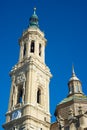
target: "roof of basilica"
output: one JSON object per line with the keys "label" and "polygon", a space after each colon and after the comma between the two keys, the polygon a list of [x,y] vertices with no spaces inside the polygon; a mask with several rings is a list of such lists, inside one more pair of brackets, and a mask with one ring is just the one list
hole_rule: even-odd
{"label": "roof of basilica", "polygon": [[70,101],[76,101],[74,100],[82,101],[83,101],[83,100],[87,102],[87,96],[83,95],[84,96],[79,96],[73,95],[69,97],[67,97],[61,101],[58,105],[66,103]]}

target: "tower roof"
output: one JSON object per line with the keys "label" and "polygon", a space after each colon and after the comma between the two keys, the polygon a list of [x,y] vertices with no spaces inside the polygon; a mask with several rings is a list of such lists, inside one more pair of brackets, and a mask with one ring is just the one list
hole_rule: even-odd
{"label": "tower roof", "polygon": [[38,17],[36,13],[36,8],[34,8],[34,12],[32,16],[31,16],[29,21],[29,25],[35,27],[39,27],[38,21],[39,21]]}

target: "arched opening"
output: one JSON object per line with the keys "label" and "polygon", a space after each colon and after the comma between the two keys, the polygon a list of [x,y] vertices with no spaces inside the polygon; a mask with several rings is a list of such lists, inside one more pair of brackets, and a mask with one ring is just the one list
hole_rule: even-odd
{"label": "arched opening", "polygon": [[24,47],[23,56],[27,55],[26,54],[26,44],[24,44]]}
{"label": "arched opening", "polygon": [[35,42],[33,40],[31,43],[30,52],[33,53],[34,53],[35,47]]}
{"label": "arched opening", "polygon": [[13,106],[13,97],[11,101],[11,106]]}
{"label": "arched opening", "polygon": [[38,87],[37,94],[37,103],[41,104],[41,91]]}
{"label": "arched opening", "polygon": [[21,85],[18,90],[18,93],[17,104],[20,103],[24,102],[23,101],[22,96],[23,98],[23,90]]}
{"label": "arched opening", "polygon": [[77,94],[79,91],[79,86],[77,85],[75,90]]}
{"label": "arched opening", "polygon": [[42,48],[41,44],[39,44],[39,56],[41,56],[41,48]]}

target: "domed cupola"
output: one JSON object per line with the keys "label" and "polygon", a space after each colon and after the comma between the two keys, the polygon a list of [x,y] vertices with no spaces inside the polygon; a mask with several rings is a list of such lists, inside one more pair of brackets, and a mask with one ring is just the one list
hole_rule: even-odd
{"label": "domed cupola", "polygon": [[72,66],[72,76],[69,80],[69,82],[76,81],[80,81],[77,77],[74,70],[74,66]]}
{"label": "domed cupola", "polygon": [[36,8],[34,8],[34,12],[32,16],[31,16],[29,21],[30,21],[29,25],[30,23],[30,26],[36,27],[39,27],[38,21],[39,21],[38,17],[36,13]]}
{"label": "domed cupola", "polygon": [[77,77],[74,70],[74,66],[72,66],[72,76],[69,80],[68,84],[69,90],[69,96],[72,95],[76,94],[77,95],[83,95],[82,89],[82,85],[80,79],[79,81],[79,77],[78,79]]}

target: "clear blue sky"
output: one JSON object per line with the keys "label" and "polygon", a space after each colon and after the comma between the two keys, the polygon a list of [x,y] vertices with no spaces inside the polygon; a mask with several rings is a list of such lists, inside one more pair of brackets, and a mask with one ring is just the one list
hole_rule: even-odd
{"label": "clear blue sky", "polygon": [[55,108],[58,103],[64,98],[67,96],[68,92],[68,88],[67,84],[70,77],[71,77],[71,73],[72,63],[74,64],[76,74],[78,77],[82,82],[83,91],[87,96],[87,0],[14,0],[4,0],[0,2],[0,85],[1,83],[0,92],[0,129],[2,129],[1,126],[5,121],[5,114],[7,110],[10,91],[11,79],[10,81],[9,73],[12,67],[13,66],[17,63],[19,55],[19,49],[18,40],[20,37],[22,33],[27,27],[29,23],[29,19],[30,17],[33,13],[33,7],[37,7],[37,14],[39,18],[39,22],[40,28],[44,32],[47,39],[48,40],[46,48],[46,63],[49,67],[53,75],[53,78],[51,79],[50,88],[50,109],[52,116],[52,122],[55,121],[54,114]]}

